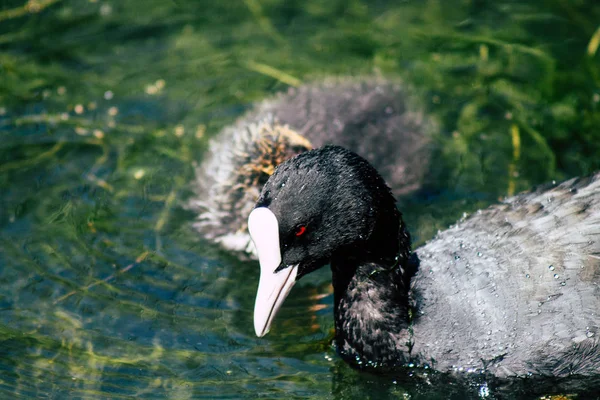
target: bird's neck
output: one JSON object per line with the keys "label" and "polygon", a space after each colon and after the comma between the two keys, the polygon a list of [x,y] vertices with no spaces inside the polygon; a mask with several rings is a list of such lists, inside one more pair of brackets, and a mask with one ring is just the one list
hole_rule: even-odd
{"label": "bird's neck", "polygon": [[409,266],[409,238],[400,222],[399,246],[383,247],[389,253],[374,255],[369,252],[362,257],[353,255],[335,257],[331,262],[334,291],[335,342],[338,351],[348,362],[360,368],[391,368],[408,363],[410,350],[409,309],[409,299],[408,292],[412,270]]}
{"label": "bird's neck", "polygon": [[362,368],[391,368],[408,363],[411,348],[410,339],[409,289],[411,276],[417,271],[411,267],[410,258],[411,249],[410,237],[394,199],[389,191],[384,191],[371,179],[375,195],[372,200],[375,206],[371,208],[375,213],[368,215],[372,222],[370,231],[365,235],[363,240],[337,251],[330,260],[334,293],[335,343],[341,356],[352,365]]}

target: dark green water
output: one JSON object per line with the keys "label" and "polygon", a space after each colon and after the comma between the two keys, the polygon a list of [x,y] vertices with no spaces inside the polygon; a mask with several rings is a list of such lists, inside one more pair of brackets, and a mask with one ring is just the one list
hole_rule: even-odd
{"label": "dark green water", "polygon": [[[464,387],[439,376],[430,384],[418,379],[368,376],[347,368],[329,346],[332,325],[331,296],[327,294],[329,274],[324,270],[302,281],[291,295],[266,339],[254,338],[252,312],[258,265],[243,262],[199,240],[188,224],[194,216],[180,209],[193,176],[193,162],[201,160],[208,139],[246,110],[250,104],[293,85],[327,76],[378,75],[402,78],[419,90],[428,113],[440,123],[439,144],[443,150],[434,164],[440,189],[406,201],[403,208],[414,236],[422,242],[463,214],[541,182],[589,173],[600,168],[600,7],[596,0],[471,0],[373,1],[261,0],[203,1],[3,0],[0,4],[0,398],[331,398],[453,398],[502,396],[484,379],[472,379]],[[517,387],[507,397],[523,394]]]}

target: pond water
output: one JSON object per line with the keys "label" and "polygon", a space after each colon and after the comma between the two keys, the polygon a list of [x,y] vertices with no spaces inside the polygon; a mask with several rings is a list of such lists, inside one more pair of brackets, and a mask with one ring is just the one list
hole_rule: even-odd
{"label": "pond water", "polygon": [[199,1],[3,0],[0,9],[0,398],[337,398],[500,398],[563,393],[558,385],[534,391],[529,383],[501,390],[481,376],[460,383],[444,378],[379,377],[360,373],[344,365],[330,345],[333,327],[329,272],[325,269],[302,280],[290,295],[267,337],[256,339],[251,323],[258,270],[256,262],[244,262],[200,239],[190,226],[195,216],[181,207],[191,193],[189,185],[210,139],[256,102],[299,84],[332,76],[383,76],[402,79],[420,94],[424,110],[439,124],[439,156],[431,170],[436,184],[400,204],[418,245],[463,215],[505,196],[547,181],[591,173],[600,168],[600,27],[600,7],[596,0],[495,0],[346,1],[292,0]]}

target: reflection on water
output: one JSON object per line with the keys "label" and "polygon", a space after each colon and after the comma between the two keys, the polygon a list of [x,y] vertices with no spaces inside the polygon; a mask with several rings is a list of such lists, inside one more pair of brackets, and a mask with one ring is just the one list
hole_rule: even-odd
{"label": "reflection on water", "polygon": [[[420,243],[460,216],[502,196],[550,179],[586,173],[599,168],[600,72],[597,54],[599,7],[594,1],[569,2],[449,1],[368,2],[274,1],[215,2],[10,0],[0,4],[0,393],[2,397],[97,398],[259,398],[398,398],[410,393],[411,398],[502,396],[493,383],[481,378],[459,385],[445,380],[370,376],[348,369],[330,347],[332,322],[327,270],[297,285],[266,339],[255,338],[251,318],[258,269],[254,262],[242,262],[199,240],[188,224],[194,217],[179,207],[189,194],[194,162],[200,161],[208,139],[255,102],[296,83],[328,75],[398,75],[421,90],[428,111],[441,121],[440,154],[433,172],[439,185],[401,203],[412,233]],[[509,397],[524,393],[516,387]]]}

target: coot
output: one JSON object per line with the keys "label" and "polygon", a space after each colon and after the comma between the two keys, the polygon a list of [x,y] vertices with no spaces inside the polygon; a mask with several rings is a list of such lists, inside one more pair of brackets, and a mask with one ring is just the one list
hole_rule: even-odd
{"label": "coot", "polygon": [[203,238],[217,243],[241,256],[252,255],[253,247],[247,231],[246,220],[264,184],[276,166],[284,160],[309,149],[331,143],[340,144],[363,155],[378,168],[392,188],[395,195],[406,195],[420,188],[426,179],[432,148],[430,134],[435,128],[431,118],[425,118],[416,98],[403,83],[379,78],[338,78],[304,85],[262,102],[231,126],[227,127],[214,138],[197,170],[193,187],[195,195],[188,203],[188,207],[199,214],[194,226]]}
{"label": "coot", "polygon": [[530,374],[548,376],[588,375],[599,374],[600,367],[600,173],[588,178],[576,179],[508,199],[502,203],[477,212],[441,233],[415,252],[411,252],[410,237],[391,191],[375,168],[355,153],[338,146],[326,146],[299,155],[282,163],[268,179],[248,220],[250,234],[257,248],[261,270],[254,317],[256,334],[261,337],[268,332],[274,317],[295,282],[305,275],[327,264],[331,267],[334,293],[335,345],[340,355],[354,366],[370,369],[389,369],[408,365],[425,366],[440,371],[486,372],[498,377],[526,376]]}

